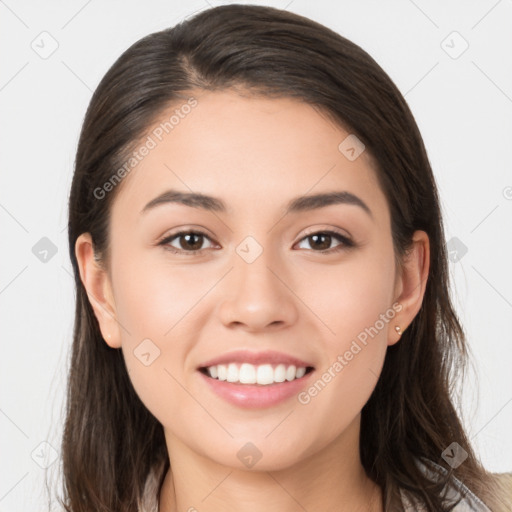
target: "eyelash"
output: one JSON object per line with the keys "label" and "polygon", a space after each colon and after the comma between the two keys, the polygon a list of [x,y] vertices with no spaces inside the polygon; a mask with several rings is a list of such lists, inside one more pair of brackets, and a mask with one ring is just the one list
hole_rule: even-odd
{"label": "eyelash", "polygon": [[[310,249],[310,251],[322,254],[333,254],[356,246],[356,244],[349,238],[335,231],[325,230],[327,231],[316,231],[308,234],[301,239],[299,243],[306,239],[316,235],[328,235],[342,243],[333,248],[325,250],[318,250]],[[157,244],[160,246],[164,246],[165,249],[175,254],[184,254],[193,256],[205,249],[190,250],[190,251],[180,250],[168,245],[173,240],[185,235],[198,235],[207,238],[211,241],[209,236],[207,234],[200,231],[192,230],[185,230],[176,233],[165,238]]]}

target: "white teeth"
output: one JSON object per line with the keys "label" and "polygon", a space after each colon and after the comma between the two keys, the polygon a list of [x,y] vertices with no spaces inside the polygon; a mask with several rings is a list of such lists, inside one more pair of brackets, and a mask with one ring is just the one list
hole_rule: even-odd
{"label": "white teeth", "polygon": [[240,383],[248,384],[252,384],[256,383],[256,370],[254,366],[250,364],[245,364],[245,363],[241,365],[239,372],[239,379]]}
{"label": "white teeth", "polygon": [[[218,379],[222,381],[225,381],[227,377],[227,367],[224,365],[218,365],[217,368],[218,375]],[[213,368],[211,366],[208,370],[210,371],[210,376],[214,377],[213,376],[211,372],[211,368]]]}
{"label": "white teeth", "polygon": [[274,371],[274,380],[277,382],[284,382],[286,378],[286,369],[285,365],[281,364],[279,364]]}
{"label": "white teeth", "polygon": [[257,383],[261,385],[266,385],[274,383],[274,370],[270,364],[266,364],[264,365],[259,365],[257,369]]}
{"label": "white teeth", "polygon": [[207,371],[210,377],[223,381],[234,383],[267,385],[295,380],[304,376],[306,372],[306,368],[293,365],[287,366],[283,364],[279,364],[274,369],[271,364],[255,365],[244,363],[239,366],[235,362],[228,365],[219,365],[208,367]]}
{"label": "white teeth", "polygon": [[296,367],[293,365],[292,365],[288,367],[286,371],[286,380],[290,381],[294,380],[297,374]]}
{"label": "white teeth", "polygon": [[297,369],[296,374],[296,378],[300,378],[304,376],[306,372],[306,368],[302,367],[301,367]]}
{"label": "white teeth", "polygon": [[213,366],[208,368],[209,375],[213,378],[217,378],[218,376],[218,368],[217,366]]}
{"label": "white teeth", "polygon": [[227,369],[227,376],[226,380],[229,382],[237,382],[239,379],[239,371],[237,365],[234,363],[230,363]]}

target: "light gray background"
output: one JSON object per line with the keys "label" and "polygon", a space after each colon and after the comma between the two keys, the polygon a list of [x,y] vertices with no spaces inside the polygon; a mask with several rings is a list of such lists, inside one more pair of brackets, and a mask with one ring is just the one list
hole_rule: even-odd
{"label": "light gray background", "polygon": [[[60,441],[68,354],[71,341],[74,299],[66,233],[67,198],[79,132],[89,99],[101,78],[122,51],[144,35],[171,26],[195,12],[222,3],[210,1],[49,1],[45,2],[0,0],[0,43],[2,50],[0,72],[1,157],[0,215],[3,263],[0,267],[0,304],[2,315],[0,418],[1,477],[0,482],[0,512],[42,510],[45,502],[44,466],[48,465],[51,477],[58,480]],[[468,249],[465,255],[458,244],[450,264],[456,306],[467,331],[476,366],[464,385],[463,410],[469,434],[486,467],[495,472],[512,471],[512,381],[511,377],[512,347],[512,154],[512,61],[511,0],[454,1],[398,0],[384,2],[368,1],[282,1],[254,2],[287,9],[319,21],[359,44],[377,60],[405,95],[423,135],[440,190],[447,240],[452,249],[454,236]],[[58,251],[44,263],[31,250],[42,237],[48,237]],[[55,52],[44,60],[39,54],[52,48],[51,37],[59,44]]]}

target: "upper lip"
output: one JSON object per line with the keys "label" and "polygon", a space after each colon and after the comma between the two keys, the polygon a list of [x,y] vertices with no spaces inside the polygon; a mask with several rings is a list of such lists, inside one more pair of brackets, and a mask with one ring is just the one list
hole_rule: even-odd
{"label": "upper lip", "polygon": [[202,363],[198,368],[204,368],[214,366],[221,364],[236,363],[247,363],[255,365],[268,364],[277,364],[294,365],[297,367],[313,367],[310,363],[296,357],[283,353],[271,350],[269,351],[253,352],[245,350],[238,350],[226,353]]}

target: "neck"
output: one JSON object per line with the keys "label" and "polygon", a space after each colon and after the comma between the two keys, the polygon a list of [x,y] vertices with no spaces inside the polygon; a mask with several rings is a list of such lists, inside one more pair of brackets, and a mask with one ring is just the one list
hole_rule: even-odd
{"label": "neck", "polygon": [[295,512],[300,509],[309,511],[320,510],[327,512],[383,512],[381,488],[367,477],[359,457],[359,417],[341,435],[319,451],[308,457],[303,457],[290,467],[273,471],[245,470],[221,465],[194,452],[166,432],[167,445],[170,456],[170,467],[162,486],[159,499],[159,512],[189,511],[194,512],[238,512],[242,503],[244,512]]}

